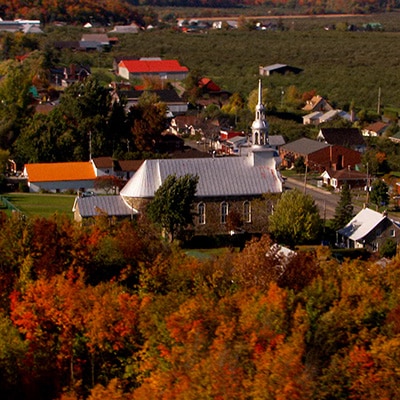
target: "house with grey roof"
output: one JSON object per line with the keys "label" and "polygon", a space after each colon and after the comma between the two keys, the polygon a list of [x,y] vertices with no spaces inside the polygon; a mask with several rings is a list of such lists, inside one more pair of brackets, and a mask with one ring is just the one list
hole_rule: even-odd
{"label": "house with grey roof", "polygon": [[361,163],[361,153],[355,150],[339,145],[333,145],[320,141],[314,140],[307,138],[302,138],[287,144],[280,147],[280,155],[282,159],[282,166],[289,168],[293,167],[294,164],[297,159],[302,158],[309,171],[322,172],[328,169],[335,170],[350,169],[354,170],[357,165]]}
{"label": "house with grey roof", "polygon": [[339,119],[346,120],[352,122],[355,118],[353,114],[350,114],[345,111],[338,109],[333,109],[325,112],[321,111],[315,111],[306,115],[302,117],[303,119],[303,124],[306,125],[310,124],[317,125],[334,120]]}
{"label": "house with grey roof", "polygon": [[156,95],[159,100],[167,105],[168,110],[172,116],[179,115],[183,115],[187,113],[188,107],[188,103],[184,99],[180,97],[174,89],[161,89],[157,90],[118,90],[114,91],[112,95],[115,101],[119,101],[124,100],[126,103],[125,108],[127,111],[133,106],[137,105],[141,96],[145,93],[151,93]]}
{"label": "house with grey roof", "polygon": [[262,76],[270,76],[273,74],[281,74],[283,75],[289,73],[297,74],[303,71],[302,70],[302,69],[285,64],[271,64],[273,65],[264,66],[260,66],[259,69],[259,74]]}
{"label": "house with grey roof", "polygon": [[363,208],[344,228],[337,230],[337,243],[340,247],[351,248],[364,248],[372,252],[379,251],[380,247],[388,240],[394,240],[398,245],[400,241],[400,227],[398,222],[388,217],[387,212],[381,213],[367,208]]}

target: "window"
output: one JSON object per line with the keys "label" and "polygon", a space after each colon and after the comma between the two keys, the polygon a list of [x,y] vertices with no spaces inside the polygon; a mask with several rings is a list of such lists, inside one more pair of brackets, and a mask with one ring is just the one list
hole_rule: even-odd
{"label": "window", "polygon": [[251,223],[251,205],[249,201],[245,201],[243,204],[243,221],[246,223]]}
{"label": "window", "polygon": [[390,235],[391,237],[395,237],[396,235],[395,229],[391,229],[390,231]]}
{"label": "window", "polygon": [[202,202],[198,204],[198,212],[199,224],[204,224],[206,223],[205,216],[205,203]]}
{"label": "window", "polygon": [[221,205],[221,223],[224,224],[227,222],[228,210],[228,203],[226,202],[222,202]]}

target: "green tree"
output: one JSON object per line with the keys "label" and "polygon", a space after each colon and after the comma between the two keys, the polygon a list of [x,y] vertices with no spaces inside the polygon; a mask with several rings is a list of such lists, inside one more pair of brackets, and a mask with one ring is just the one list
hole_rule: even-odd
{"label": "green tree", "polygon": [[379,208],[379,206],[384,206],[389,204],[389,195],[388,191],[389,187],[388,186],[383,180],[379,179],[377,179],[372,183],[371,190],[370,198],[372,203],[376,204]]}
{"label": "green tree", "polygon": [[32,111],[31,102],[31,97],[29,90],[32,84],[32,72],[23,65],[12,65],[8,68],[6,76],[0,81],[0,146],[5,149],[8,149],[19,135],[21,128],[26,121],[26,118],[30,116]]}
{"label": "green tree", "polygon": [[397,244],[395,240],[391,238],[389,238],[380,246],[379,251],[379,255],[382,257],[388,257],[390,258],[396,255],[397,249]]}
{"label": "green tree", "polygon": [[297,189],[284,192],[277,204],[273,213],[269,218],[269,225],[271,234],[278,240],[292,247],[297,244],[299,244],[316,239],[321,229],[321,220],[317,206],[311,196],[303,193]]}
{"label": "green tree", "polygon": [[173,175],[168,176],[164,182],[155,193],[155,197],[149,205],[147,211],[150,219],[154,222],[159,224],[168,235],[170,241],[173,241],[176,236],[181,230],[193,222],[192,205],[196,192],[198,180],[197,176],[187,174],[180,177]]}
{"label": "green tree", "polygon": [[113,144],[112,139],[107,133],[111,134],[111,130],[108,123],[112,108],[111,103],[111,97],[108,90],[100,85],[96,79],[91,77],[83,82],[77,82],[66,89],[60,101],[59,109],[71,130],[71,146],[74,150],[74,160],[84,160],[89,158],[89,154],[95,156],[112,155]]}
{"label": "green tree", "polygon": [[354,208],[352,202],[351,192],[348,184],[344,184],[342,187],[340,198],[336,208],[332,226],[335,231],[343,227],[351,220],[354,215]]}

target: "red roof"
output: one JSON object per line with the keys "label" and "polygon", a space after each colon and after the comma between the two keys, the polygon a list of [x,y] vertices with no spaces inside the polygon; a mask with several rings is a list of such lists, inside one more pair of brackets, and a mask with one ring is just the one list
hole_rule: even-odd
{"label": "red roof", "polygon": [[63,163],[46,163],[26,164],[25,167],[26,173],[30,182],[40,182],[63,181],[88,180],[94,180],[96,177],[93,166],[91,162],[65,162]]}
{"label": "red roof", "polygon": [[205,77],[203,78],[201,78],[199,82],[199,87],[202,88],[204,87],[205,88],[210,91],[217,91],[215,92],[221,91],[221,88],[210,79]]}
{"label": "red roof", "polygon": [[119,66],[125,67],[131,73],[138,73],[143,74],[150,73],[173,72],[188,72],[188,68],[184,66],[181,66],[177,60],[120,60]]}

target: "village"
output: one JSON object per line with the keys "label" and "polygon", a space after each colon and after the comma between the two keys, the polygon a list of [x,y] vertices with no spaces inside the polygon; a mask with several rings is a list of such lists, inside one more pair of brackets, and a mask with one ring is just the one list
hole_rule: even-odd
{"label": "village", "polygon": [[[320,95],[312,93],[301,109],[303,125],[319,128],[316,138],[303,137],[287,143],[282,135],[271,135],[269,129],[268,116],[264,105],[262,81],[275,74],[301,74],[301,68],[283,64],[275,64],[259,67],[257,102],[253,111],[254,119],[250,130],[237,130],[226,121],[205,117],[199,111],[210,107],[222,107],[230,103],[232,94],[207,77],[200,77],[196,83],[198,94],[195,109],[188,101],[184,83],[191,71],[177,60],[154,57],[119,57],[114,60],[112,69],[117,79],[109,85],[108,91],[113,103],[122,104],[126,113],[141,102],[141,96],[150,94],[165,105],[165,124],[157,141],[157,153],[168,155],[167,159],[156,160],[134,159],[118,159],[98,153],[93,157],[92,136],[87,143],[89,152],[87,161],[78,161],[24,164],[22,172],[17,173],[17,164],[11,163],[10,183],[26,186],[29,192],[54,193],[76,193],[77,197],[71,210],[77,222],[88,221],[100,215],[106,215],[110,218],[135,218],[144,211],[144,204],[153,198],[157,189],[170,174],[183,175],[189,173],[200,177],[194,209],[194,233],[200,235],[268,232],[266,220],[273,207],[272,199],[264,200],[264,206],[256,205],[265,195],[278,195],[284,192],[285,171],[300,170],[313,177],[314,185],[338,195],[345,184],[353,191],[370,191],[376,176],[361,163],[367,148],[366,137],[383,137],[392,123],[380,120],[357,128],[350,126],[358,120],[353,110],[347,112],[334,107]],[[348,223],[355,229],[343,226],[341,239],[336,238],[336,245],[352,248],[367,248],[375,252],[388,238],[398,240],[398,223],[387,215],[388,204],[378,204],[375,211],[371,211],[377,222],[366,228],[361,214]],[[71,64],[68,68],[50,68],[50,81],[56,86],[66,88],[84,83],[91,75],[90,67]],[[80,42],[56,42],[58,48],[102,49],[113,45],[113,39],[105,34],[83,34]],[[57,108],[60,100],[33,86],[32,90],[36,113],[48,113]],[[394,180],[387,189],[394,202],[400,187]],[[260,170],[260,145],[272,159],[262,161],[264,170]],[[323,127],[332,122],[343,121],[343,127]],[[234,225],[228,223],[228,213],[239,219]],[[387,138],[395,143],[399,140],[396,134]],[[382,205],[386,213],[382,221],[382,212],[377,212]],[[355,235],[354,230],[360,231],[360,222],[362,235]],[[125,140],[129,152],[130,140]],[[132,82],[143,82],[133,86]]]}
{"label": "village", "polygon": [[398,17],[393,2],[384,4],[385,14],[374,14],[377,2],[335,2],[335,15],[326,14],[328,2],[260,2],[216,1],[191,9],[189,1],[176,0],[173,7],[164,9],[155,1],[78,2],[66,1],[5,2],[0,12],[0,100],[0,390],[5,400],[294,399],[399,399],[400,279],[400,132],[398,100]]}

